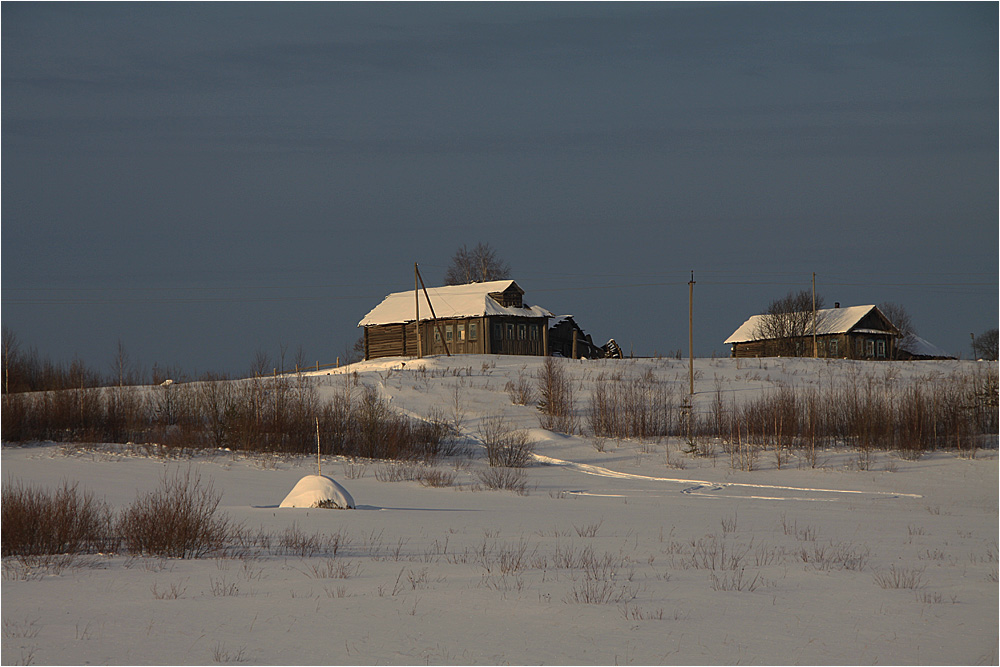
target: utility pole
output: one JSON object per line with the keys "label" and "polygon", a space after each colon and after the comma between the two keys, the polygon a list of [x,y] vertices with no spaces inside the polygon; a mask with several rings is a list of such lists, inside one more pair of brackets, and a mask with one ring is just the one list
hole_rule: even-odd
{"label": "utility pole", "polygon": [[816,273],[812,272],[812,317],[813,351],[813,357],[818,358],[817,329],[816,306],[816,289],[815,285],[816,277]]}
{"label": "utility pole", "polygon": [[316,431],[317,453],[317,475],[321,476],[321,461],[320,438],[320,432],[319,417],[316,417]]}
{"label": "utility pole", "polygon": [[415,268],[416,274],[430,309],[432,321],[440,336],[447,356],[451,357],[447,341],[442,330],[437,320],[432,303],[427,292],[426,287],[418,269]]}
{"label": "utility pole", "polygon": [[691,274],[691,278],[688,284],[689,286],[689,385],[689,394],[693,396],[694,392],[693,348],[693,287],[695,283],[692,269]]}
{"label": "utility pole", "polygon": [[419,309],[419,297],[418,284],[419,276],[417,263],[414,263],[414,281],[415,287],[414,291],[415,297],[415,324],[417,340],[417,357],[422,359],[422,340]]}

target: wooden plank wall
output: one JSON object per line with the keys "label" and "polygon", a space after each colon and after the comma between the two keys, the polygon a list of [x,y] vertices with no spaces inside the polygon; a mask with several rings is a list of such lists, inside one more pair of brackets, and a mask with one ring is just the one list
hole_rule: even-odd
{"label": "wooden plank wall", "polygon": [[413,322],[406,325],[400,324],[393,324],[365,327],[365,343],[366,359],[394,356],[415,356],[417,352],[416,341],[416,331]]}
{"label": "wooden plank wall", "polygon": [[[450,354],[488,353],[499,354],[541,356],[546,354],[547,325],[544,318],[474,318],[466,320],[442,320],[438,322],[443,332],[447,332],[447,327],[452,326],[453,339],[449,344]],[[405,324],[390,324],[365,327],[364,331],[366,359],[396,356],[417,356],[417,344],[415,323]],[[421,325],[424,355],[444,354],[444,347],[435,338],[436,327],[430,321],[423,321]],[[527,333],[524,340],[519,338],[518,325],[536,326],[536,339],[532,340]],[[468,340],[468,325],[471,321],[478,324],[477,340]],[[501,323],[503,335],[497,339],[492,328],[494,323]],[[463,324],[467,340],[460,340],[457,329],[457,324]],[[508,336],[506,326],[509,322],[514,325],[513,339]]]}
{"label": "wooden plank wall", "polygon": [[[837,334],[833,335],[818,336],[818,357],[823,358],[870,359],[878,360],[891,358],[895,349],[895,342],[892,336],[877,334]],[[812,357],[812,336],[799,338],[799,354],[795,354],[794,339],[780,344],[775,341],[763,340],[738,343],[733,346],[733,357],[742,358],[789,356]],[[886,356],[867,356],[867,340],[884,340],[886,345]],[[837,341],[836,353],[831,352],[830,341]],[[862,352],[858,354],[857,341],[862,340]]]}

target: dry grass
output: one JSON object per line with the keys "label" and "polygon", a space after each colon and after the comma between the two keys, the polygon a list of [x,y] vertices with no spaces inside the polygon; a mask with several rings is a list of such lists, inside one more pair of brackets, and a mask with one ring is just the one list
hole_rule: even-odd
{"label": "dry grass", "polygon": [[881,588],[886,589],[919,589],[924,587],[923,576],[924,572],[924,568],[910,568],[900,567],[898,568],[894,565],[890,565],[888,570],[877,569],[873,573],[874,582]]}

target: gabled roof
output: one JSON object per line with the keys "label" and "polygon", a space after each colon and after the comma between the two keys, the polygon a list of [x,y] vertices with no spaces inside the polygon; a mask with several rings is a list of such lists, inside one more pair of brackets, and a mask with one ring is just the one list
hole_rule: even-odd
{"label": "gabled roof", "polygon": [[908,338],[900,342],[899,349],[907,352],[915,356],[919,356],[941,358],[954,359],[955,357],[944,350],[924,339],[912,333]]}
{"label": "gabled roof", "polygon": [[[873,310],[877,312],[881,320],[888,323],[888,320],[874,304],[841,308],[816,310],[817,317],[816,330],[817,335],[843,334],[852,331],[861,332],[854,328]],[[766,315],[753,315],[728,338],[723,342],[726,344],[743,343],[761,339],[759,334],[760,326]],[[870,333],[897,333],[889,322],[890,329],[864,329]],[[812,333],[810,326],[809,335]]]}
{"label": "gabled roof", "polygon": [[[490,294],[505,291],[512,286],[524,293],[515,281],[509,280],[495,281],[429,288],[427,292],[433,305],[437,319],[455,319],[499,315],[522,317],[551,317],[552,313],[538,306],[515,308],[501,306]],[[414,290],[390,294],[361,320],[358,326],[380,325],[411,322],[415,320],[415,301]],[[431,311],[423,290],[419,290],[420,321],[431,320]]]}

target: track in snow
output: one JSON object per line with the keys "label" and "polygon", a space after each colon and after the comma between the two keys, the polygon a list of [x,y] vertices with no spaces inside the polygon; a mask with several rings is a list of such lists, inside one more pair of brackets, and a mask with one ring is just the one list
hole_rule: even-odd
{"label": "track in snow", "polygon": [[[735,498],[761,500],[832,502],[842,500],[845,494],[853,497],[864,496],[872,496],[885,499],[902,498],[922,498],[920,494],[912,494],[890,491],[865,491],[801,487],[731,482],[719,483],[709,481],[651,476],[615,471],[604,467],[558,459],[534,453],[535,460],[543,464],[564,467],[586,474],[609,478],[681,484],[686,486],[679,493],[709,498]],[[586,492],[571,492],[580,495],[621,495],[619,494],[590,494]]]}

